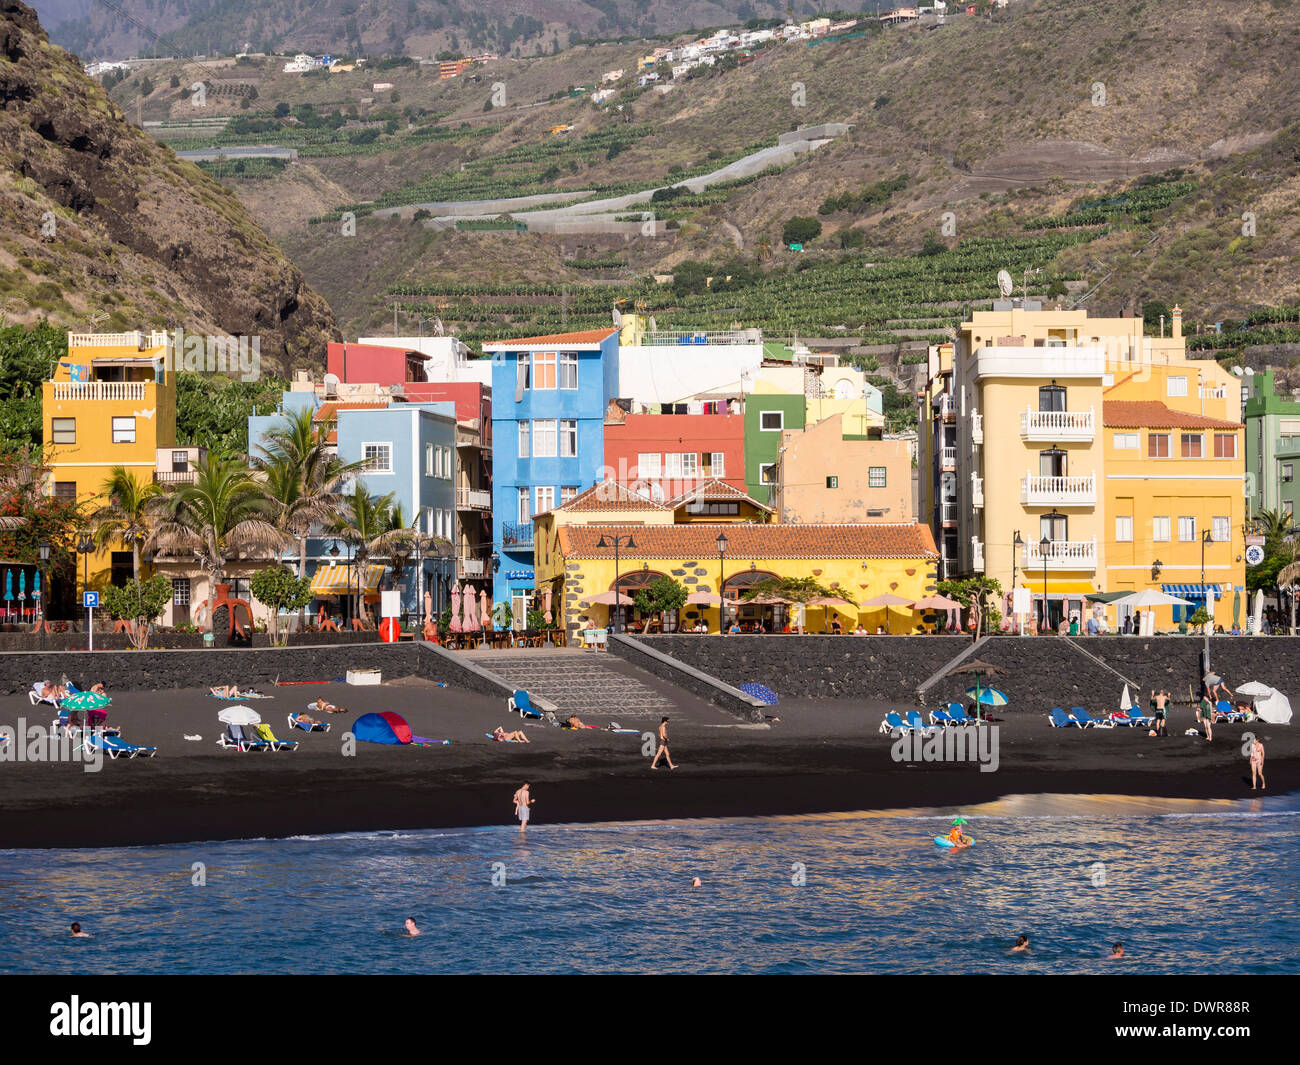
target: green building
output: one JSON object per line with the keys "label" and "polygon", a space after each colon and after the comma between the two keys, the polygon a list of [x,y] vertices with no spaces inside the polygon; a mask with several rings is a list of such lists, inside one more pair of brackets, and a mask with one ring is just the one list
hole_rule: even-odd
{"label": "green building", "polygon": [[801,430],[805,428],[806,397],[802,395],[751,393],[744,400],[745,475],[748,494],[760,503],[770,504],[772,496],[772,478],[779,454],[783,431]]}
{"label": "green building", "polygon": [[1279,509],[1294,516],[1300,496],[1300,418],[1300,401],[1276,394],[1273,370],[1267,370],[1244,379],[1247,391],[1243,417],[1246,428],[1246,487],[1248,515]]}

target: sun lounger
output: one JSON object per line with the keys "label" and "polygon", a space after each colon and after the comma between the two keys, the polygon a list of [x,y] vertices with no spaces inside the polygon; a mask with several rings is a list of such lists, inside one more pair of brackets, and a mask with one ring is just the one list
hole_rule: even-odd
{"label": "sun lounger", "polygon": [[1214,723],[1232,723],[1249,720],[1247,715],[1238,710],[1227,700],[1220,700],[1216,702]]}
{"label": "sun lounger", "polygon": [[39,681],[33,683],[31,689],[28,693],[29,701],[31,705],[37,705],[41,703],[46,703],[57,708],[61,705],[59,701],[55,696],[42,696],[41,692],[47,681]]}
{"label": "sun lounger", "polygon": [[92,747],[97,747],[109,754],[110,758],[115,759],[122,757],[132,758],[139,757],[154,757],[158,751],[156,747],[135,745],[126,742],[117,737],[109,736],[96,732],[86,734],[86,744]]}
{"label": "sun lounger", "polygon": [[949,704],[947,708],[947,713],[951,721],[955,724],[965,726],[974,725],[978,725],[978,719],[968,716],[961,705],[955,702]]}
{"label": "sun lounger", "polygon": [[1079,722],[1069,715],[1062,708],[1052,708],[1049,713],[1049,718],[1050,724],[1054,727],[1068,728],[1073,727],[1082,727]]}
{"label": "sun lounger", "polygon": [[907,720],[912,729],[920,731],[930,731],[940,727],[935,725],[927,725],[921,715],[916,711],[907,711]]}
{"label": "sun lounger", "polygon": [[290,741],[279,740],[275,737],[270,725],[266,722],[250,727],[261,740],[271,745],[272,751],[280,751],[285,750],[292,751],[297,749],[298,741]]}
{"label": "sun lounger", "polygon": [[911,730],[911,726],[905,722],[897,712],[888,712],[879,729],[880,733],[906,732]]}
{"label": "sun lounger", "polygon": [[941,727],[955,726],[959,723],[952,719],[946,711],[939,709],[931,712],[930,716],[931,724]]}
{"label": "sun lounger", "polygon": [[292,729],[300,729],[306,732],[312,732],[316,731],[327,732],[330,730],[330,724],[326,722],[306,722],[299,720],[300,716],[291,712],[287,717],[289,727]]}
{"label": "sun lounger", "polygon": [[1071,707],[1071,714],[1078,723],[1080,727],[1086,728],[1090,727],[1095,728],[1115,728],[1115,722],[1109,719],[1099,719],[1091,717],[1083,707]]}
{"label": "sun lounger", "polygon": [[242,726],[236,725],[227,725],[226,730],[222,733],[217,742],[219,746],[228,749],[235,749],[242,752],[249,751],[269,751],[271,748],[269,744],[255,737],[246,734]]}
{"label": "sun lounger", "polygon": [[514,692],[513,696],[508,699],[508,712],[518,712],[522,718],[534,718],[541,719],[544,715],[532,706],[529,694],[526,690],[519,689]]}

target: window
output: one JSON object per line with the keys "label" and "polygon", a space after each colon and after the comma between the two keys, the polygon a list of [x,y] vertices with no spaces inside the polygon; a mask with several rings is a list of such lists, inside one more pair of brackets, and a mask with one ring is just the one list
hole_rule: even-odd
{"label": "window", "polygon": [[1203,434],[1182,433],[1181,438],[1181,458],[1203,458]]}
{"label": "window", "polygon": [[577,456],[578,436],[578,424],[576,420],[565,419],[560,421],[560,456],[565,457],[573,457]]}
{"label": "window", "polygon": [[699,474],[698,457],[698,453],[684,453],[680,455],[681,467],[681,475],[685,478],[697,478]]}
{"label": "window", "polygon": [[536,514],[542,514],[554,509],[555,501],[555,488],[551,486],[540,486],[536,488]]}
{"label": "window", "polygon": [[422,510],[424,531],[428,535],[439,535],[435,523],[436,511],[432,508],[426,507]]}
{"label": "window", "polygon": [[1062,412],[1066,410],[1066,391],[1064,387],[1057,385],[1039,387],[1039,412]]}
{"label": "window", "polygon": [[682,475],[682,455],[679,453],[669,453],[664,455],[665,461],[664,476],[671,478],[680,478]]}
{"label": "window", "polygon": [[562,486],[560,490],[560,502],[562,506],[577,496],[579,490],[578,486]]}
{"label": "window", "polygon": [[1189,516],[1180,516],[1178,520],[1178,538],[1180,542],[1191,542],[1195,541],[1197,536],[1196,529],[1196,521],[1195,517]]}
{"label": "window", "polygon": [[869,467],[868,476],[868,487],[873,488],[885,488],[887,485],[887,471],[886,467]]}
{"label": "window", "polygon": [[1283,510],[1287,517],[1289,518],[1293,517],[1294,511],[1294,502],[1291,500],[1283,500]]}
{"label": "window", "polygon": [[1130,515],[1126,517],[1121,516],[1115,517],[1115,542],[1118,544],[1131,544],[1133,541],[1133,517]]}
{"label": "window", "polygon": [[1154,542],[1168,542],[1171,538],[1171,533],[1170,518],[1167,516],[1157,516],[1152,519],[1152,538]]}
{"label": "window", "polygon": [[136,420],[133,416],[112,417],[112,443],[136,443]]}
{"label": "window", "polygon": [[1170,434],[1163,434],[1149,433],[1148,438],[1148,458],[1165,458],[1170,457]]}
{"label": "window", "polygon": [[838,477],[835,475],[828,475],[825,479],[825,485],[827,489],[838,489]]}
{"label": "window", "polygon": [[76,482],[55,482],[54,489],[54,498],[69,502],[75,502],[77,493],[76,488]]}
{"label": "window", "polygon": [[533,388],[555,388],[555,351],[533,351]]}
{"label": "window", "polygon": [[440,458],[440,455],[436,455],[436,450],[434,444],[426,444],[425,457],[425,477],[432,477],[437,476],[435,464],[436,458]]}
{"label": "window", "polygon": [[726,476],[725,469],[725,453],[709,453],[709,467],[711,476],[720,478]]}
{"label": "window", "polygon": [[661,457],[659,453],[639,453],[637,459],[637,474],[640,478],[653,479],[661,476]]}
{"label": "window", "polygon": [[1188,394],[1187,390],[1188,380],[1186,376],[1172,376],[1167,379],[1167,395],[1170,397],[1184,397]]}
{"label": "window", "polygon": [[177,606],[188,607],[190,603],[191,583],[189,578],[173,578],[171,582],[172,590],[172,603]]}
{"label": "window", "polygon": [[1214,457],[1235,459],[1237,455],[1237,438],[1235,433],[1225,434],[1215,433],[1214,438]]}
{"label": "window", "polygon": [[529,487],[521,487],[517,489],[518,495],[518,503],[519,523],[528,523],[531,519],[531,506],[530,499],[531,495]]}
{"label": "window", "polygon": [[1064,515],[1051,514],[1040,517],[1040,538],[1046,536],[1051,542],[1068,541],[1068,521]]}
{"label": "window", "polygon": [[574,352],[564,352],[560,354],[559,371],[559,383],[561,389],[570,390],[576,390],[578,386],[578,354]]}
{"label": "window", "polygon": [[172,451],[172,472],[177,472],[181,473],[188,472],[189,464],[189,455],[188,451]]}
{"label": "window", "polygon": [[760,431],[781,431],[784,427],[784,412],[779,410],[777,411],[760,411]]}
{"label": "window", "polygon": [[1212,540],[1217,543],[1221,542],[1224,543],[1229,542],[1231,538],[1230,523],[1230,518],[1227,516],[1217,516],[1212,518]]}
{"label": "window", "polygon": [[534,422],[534,430],[533,450],[534,457],[557,457],[557,421],[553,419],[542,419]]}
{"label": "window", "polygon": [[443,509],[444,538],[449,540],[452,539],[454,532],[454,512],[450,509]]}
{"label": "window", "polygon": [[1063,477],[1067,475],[1067,453],[1063,450],[1056,447],[1047,451],[1040,452],[1040,477]]}
{"label": "window", "polygon": [[366,472],[373,473],[392,473],[392,443],[363,443],[362,452]]}
{"label": "window", "polygon": [[1293,470],[1294,468],[1294,463],[1283,463],[1281,466],[1281,479],[1282,483],[1291,483],[1294,478]]}
{"label": "window", "polygon": [[1113,439],[1113,445],[1116,450],[1126,450],[1131,449],[1136,451],[1139,447],[1139,434],[1135,433],[1115,433]]}
{"label": "window", "polygon": [[515,358],[515,392],[521,392],[528,387],[530,379],[528,371],[528,356],[526,352],[521,351]]}
{"label": "window", "polygon": [[52,443],[59,444],[76,444],[76,418],[52,418]]}
{"label": "window", "polygon": [[530,423],[526,421],[520,421],[518,424],[518,458],[528,458],[530,455]]}
{"label": "window", "polygon": [[760,463],[759,468],[759,479],[761,484],[775,484],[776,480],[775,471],[776,467],[776,463]]}

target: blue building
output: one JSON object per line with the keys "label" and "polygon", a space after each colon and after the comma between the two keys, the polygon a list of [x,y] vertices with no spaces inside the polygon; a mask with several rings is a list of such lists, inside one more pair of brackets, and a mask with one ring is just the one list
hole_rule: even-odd
{"label": "blue building", "polygon": [[[366,461],[366,470],[357,476],[350,491],[364,491],[375,497],[392,494],[394,505],[400,505],[407,527],[417,522],[424,532],[456,544],[459,536],[455,483],[457,466],[455,406],[453,402],[390,403],[386,396],[369,402],[323,401],[313,392],[285,392],[277,414],[249,417],[250,452],[256,456],[267,432],[287,413],[307,407],[314,410],[316,421],[334,420],[338,459],[346,463]],[[327,535],[308,539],[306,569],[321,600],[338,600],[326,609],[335,617],[348,615],[348,589],[355,591],[359,581],[367,598],[376,596],[389,569],[384,563],[372,563],[360,574],[350,563],[350,549]],[[448,584],[457,578],[455,556],[449,551],[445,557],[421,559],[422,575],[410,562],[398,583],[404,613],[423,614],[422,589],[433,594],[435,614],[448,604]],[[296,552],[291,548],[285,559],[296,563]]]}
{"label": "blue building", "polygon": [[609,401],[618,394],[618,330],[611,328],[487,343],[482,348],[493,356],[493,603],[509,602],[519,626],[534,591],[532,516],[549,510],[596,483],[604,461],[604,418]]}

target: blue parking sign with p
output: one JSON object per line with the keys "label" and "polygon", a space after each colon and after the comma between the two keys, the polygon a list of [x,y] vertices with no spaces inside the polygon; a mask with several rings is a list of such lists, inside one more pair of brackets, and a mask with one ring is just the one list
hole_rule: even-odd
{"label": "blue parking sign with p", "polygon": [[99,608],[99,593],[96,591],[83,591],[83,607],[87,609],[95,608]]}

